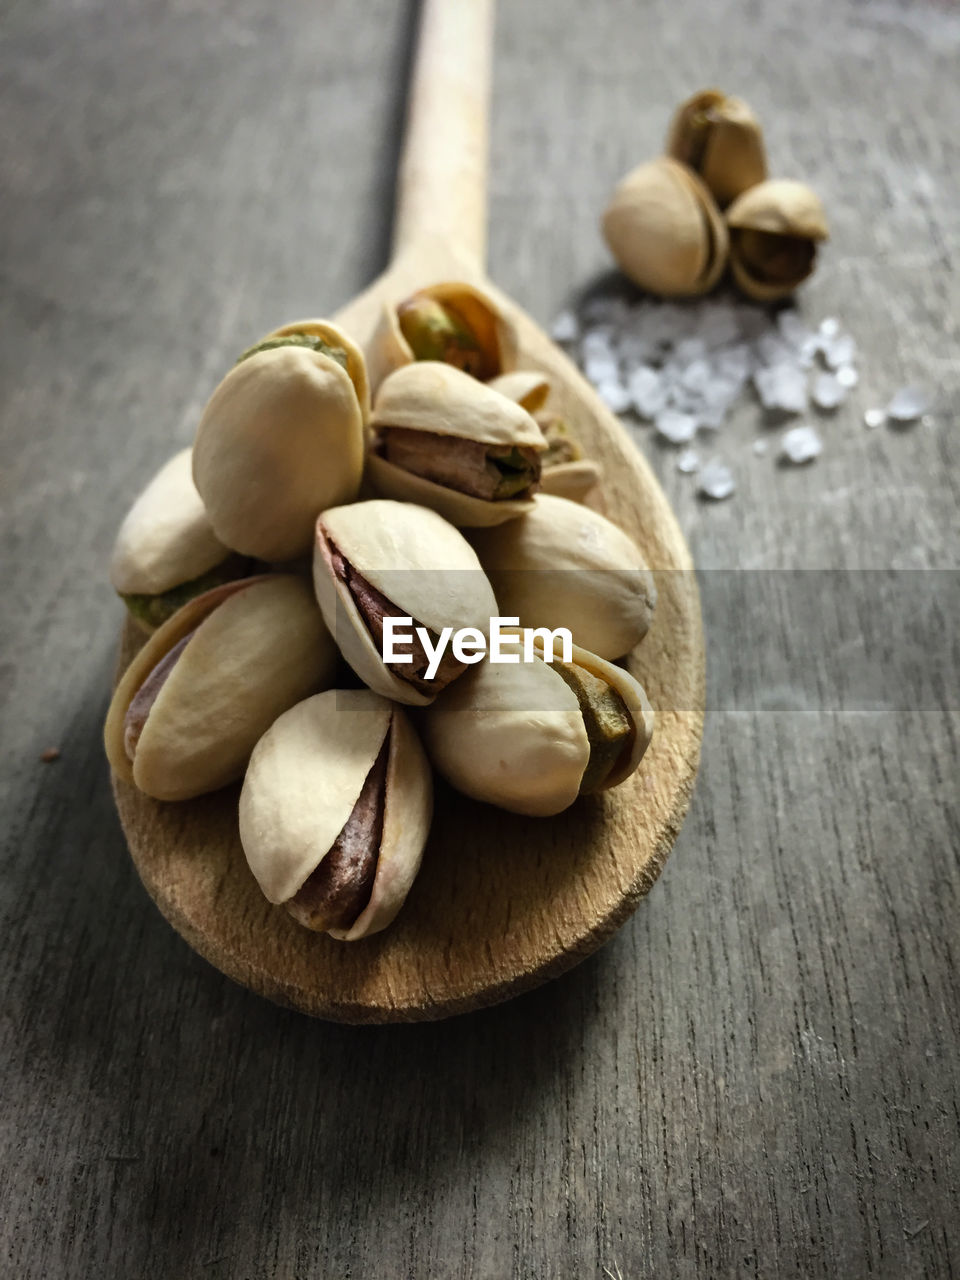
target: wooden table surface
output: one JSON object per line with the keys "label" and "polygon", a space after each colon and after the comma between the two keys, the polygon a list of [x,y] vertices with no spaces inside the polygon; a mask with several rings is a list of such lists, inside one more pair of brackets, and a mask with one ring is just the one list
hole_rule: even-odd
{"label": "wooden table surface", "polygon": [[[778,170],[808,179],[823,196],[835,231],[820,273],[801,295],[805,315],[839,315],[859,340],[861,386],[824,428],[825,454],[813,467],[785,470],[749,452],[758,410],[744,403],[721,441],[740,485],[730,502],[705,505],[667,452],[644,439],[703,571],[712,689],[701,774],[692,810],[661,881],[617,939],[572,974],[509,1005],[437,1025],[365,1029],[312,1022],[236,988],[194,955],[161,918],[136,879],[112,805],[100,739],[121,613],[104,575],[114,531],[135,489],[191,432],[219,373],[252,338],[288,317],[334,310],[382,266],[414,6],[394,0],[132,2],[13,0],[4,21],[0,107],[2,210],[2,716],[0,1272],[11,1277],[624,1277],[939,1277],[960,1274],[960,1049],[957,831],[958,363],[960,216],[960,12],[945,4],[632,0],[501,0],[492,137],[491,275],[543,322],[609,265],[596,222],[612,181],[658,148],[671,104],[714,80],[748,97],[763,118]],[[933,425],[865,431],[861,412],[908,381],[937,391]]]}

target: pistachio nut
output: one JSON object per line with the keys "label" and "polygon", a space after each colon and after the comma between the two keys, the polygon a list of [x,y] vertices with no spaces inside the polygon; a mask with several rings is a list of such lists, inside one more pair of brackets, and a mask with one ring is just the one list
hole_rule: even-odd
{"label": "pistachio nut", "polygon": [[398,368],[379,386],[371,419],[372,438],[367,466],[369,479],[379,495],[429,506],[457,526],[470,527],[497,524],[529,511],[540,476],[540,458],[547,444],[534,418],[519,404],[446,363],[422,361]]}
{"label": "pistachio nut", "polygon": [[545,407],[550,389],[549,381],[545,375],[530,371],[516,371],[492,380],[489,386],[519,403],[532,415],[542,431],[547,443],[547,449],[541,456],[540,491],[581,502],[602,477],[602,469],[597,463],[585,457],[581,446],[565,418]]}
{"label": "pistachio nut", "polygon": [[729,228],[731,268],[735,282],[747,296],[764,302],[786,297],[812,273],[815,265],[817,246],[829,233],[823,206],[814,192],[804,184],[791,180],[768,180],[743,193],[727,211],[726,217]]}
{"label": "pistachio nut", "polygon": [[[467,668],[451,652],[436,647],[443,632],[472,627],[486,636],[497,609],[494,594],[472,547],[458,531],[434,511],[409,503],[375,499],[327,510],[317,520],[313,583],[325,622],[348,664],[373,691],[410,705],[426,705]],[[413,640],[396,647],[402,658],[388,664],[384,659],[385,631],[390,632],[392,618],[410,618]]]}
{"label": "pistachio nut", "polygon": [[708,292],[718,282],[727,260],[728,240],[725,224],[708,189],[692,170],[670,157],[662,157],[634,169],[618,184],[603,218],[603,231],[610,250],[624,273],[641,287],[662,296],[692,296]]}
{"label": "pistachio nut", "polygon": [[432,774],[420,743],[403,709],[369,690],[330,690],[300,702],[280,716],[254,748],[238,804],[240,837],[250,867],[268,901],[282,904],[301,925],[349,942],[383,930],[398,913],[418,872],[432,817]]}
{"label": "pistachio nut", "polygon": [[600,513],[562,497],[539,494],[531,513],[498,528],[474,531],[470,538],[493,588],[502,615],[519,617],[521,627],[568,627],[575,643],[607,660],[624,656],[644,637],[652,621],[657,595],[653,577],[638,547],[628,535]]}
{"label": "pistachio nut", "polygon": [[707,89],[694,94],[677,109],[669,128],[665,148],[666,154],[687,165],[698,174],[721,207],[725,207],[744,191],[767,178],[767,165],[762,129],[756,116],[745,102],[715,89]]}
{"label": "pistachio nut", "polygon": [[627,672],[574,645],[570,663],[544,661],[541,643],[534,661],[511,664],[482,661],[424,714],[422,724],[427,753],[435,767],[454,787],[473,798],[515,812],[532,816],[549,816],[567,809],[579,795],[615,787],[636,770],[653,733],[654,715],[641,685]]}
{"label": "pistachio nut", "polygon": [[234,551],[272,561],[291,559],[311,549],[315,516],[326,507],[353,500],[359,491],[363,462],[364,401],[367,393],[362,354],[349,337],[333,324],[309,322],[326,347],[344,351],[347,369],[338,358],[298,341],[272,345],[280,330],[268,338],[266,347],[242,358],[220,383],[207,405],[199,425],[193,452],[193,476],[217,537]]}
{"label": "pistachio nut", "polygon": [[375,392],[382,380],[394,370],[418,359],[447,362],[484,382],[513,368],[516,362],[517,341],[514,328],[488,293],[464,282],[448,281],[434,284],[418,291],[396,304],[385,304],[367,354],[371,383]]}
{"label": "pistachio nut", "polygon": [[191,476],[191,450],[187,447],[164,464],[132,504],[119,529],[111,559],[110,580],[136,622],[146,631],[152,631],[189,599],[221,583],[246,575],[251,570],[250,562],[234,554],[216,538]]}
{"label": "pistachio nut", "polygon": [[108,759],[117,776],[158,800],[180,800],[213,791],[240,777],[256,742],[279,714],[310,693],[331,686],[336,668],[336,650],[307,584],[296,576],[276,574],[226,584],[190,601],[151,636],[118,683],[107,716],[104,735]]}

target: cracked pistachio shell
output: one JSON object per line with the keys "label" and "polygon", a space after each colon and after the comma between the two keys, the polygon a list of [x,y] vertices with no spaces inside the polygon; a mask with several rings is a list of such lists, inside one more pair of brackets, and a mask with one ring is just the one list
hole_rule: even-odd
{"label": "cracked pistachio shell", "polygon": [[692,96],[677,109],[669,128],[665,148],[666,154],[695,170],[721,207],[726,206],[744,191],[767,178],[767,165],[762,130],[757,117],[745,102],[715,89],[706,89]]}
{"label": "cracked pistachio shell", "polygon": [[[451,307],[474,335],[489,364],[501,374],[515,368],[517,356],[517,340],[514,326],[503,314],[492,298],[484,291],[464,282],[448,281],[437,283],[415,292]],[[367,366],[374,394],[381,383],[393,370],[414,362],[415,357],[401,329],[397,308],[408,299],[404,298],[383,305],[378,324],[367,350]]]}
{"label": "cracked pistachio shell", "polygon": [[[730,231],[730,257],[733,276],[740,289],[750,297],[762,301],[772,301],[788,296],[814,270],[817,244],[828,238],[829,230],[822,204],[814,192],[804,184],[793,180],[768,180],[746,191],[727,211],[726,218]],[[766,279],[752,252],[749,233],[763,233],[767,236],[784,237],[787,242],[809,242],[808,252],[798,261],[796,270],[785,278],[774,280]]]}
{"label": "cracked pistachio shell", "polygon": [[[336,650],[306,582],[292,575],[267,575],[224,585],[190,601],[152,635],[133,660],[115,690],[104,729],[107,756],[115,775],[158,800],[181,800],[218,789],[241,776],[253,746],[277,716],[304,696],[330,685],[336,670]],[[124,750],[124,721],[130,703],[159,660],[190,632],[194,632],[158,693],[144,725],[132,763]]]}
{"label": "cracked pistachio shell", "polygon": [[303,347],[289,346],[262,351],[243,360],[227,373],[208,403],[198,428],[193,454],[193,477],[218,538],[233,550],[270,561],[290,560],[310,549],[317,512],[357,497],[363,466],[363,409],[356,385],[343,367],[330,357]]}
{"label": "cracked pistachio shell", "polygon": [[335,576],[329,552],[331,541],[362,577],[396,606],[399,616],[409,616],[438,635],[446,626],[456,630],[473,626],[486,635],[497,610],[495,596],[472,547],[459,531],[432,510],[408,503],[376,499],[327,510],[318,518],[313,581],[323,617],[344,658],[368,687],[381,695],[409,705],[427,706],[432,700],[388,669],[346,585]]}
{"label": "cracked pistachio shell", "polygon": [[[602,468],[591,459],[583,457],[575,460],[552,464],[545,458],[539,484],[540,492],[570,499],[580,503],[602,478]],[[492,380],[489,386],[514,400],[530,413],[535,414],[543,409],[550,392],[550,383],[546,376],[532,371],[516,371]]]}
{"label": "cracked pistachio shell", "polygon": [[[466,439],[484,444],[529,447],[543,451],[547,445],[539,425],[521,405],[455,368],[441,362],[419,361],[396,370],[380,385],[370,422],[375,432],[380,427],[405,428]],[[466,494],[403,470],[371,450],[367,462],[367,475],[376,492],[385,497],[427,506],[458,527],[477,527],[511,520],[532,508],[533,497],[492,501]]]}
{"label": "cracked pistachio shell", "polygon": [[368,690],[329,690],[297,704],[278,718],[253,750],[239,803],[240,838],[252,872],[269,902],[285,903],[297,893],[330,850],[350,816],[386,736],[390,733],[382,836],[373,887],[367,905],[348,929],[329,929],[330,935],[351,942],[384,929],[397,915],[418,872],[432,817],[432,777],[428,761],[407,716],[397,705]]}
{"label": "cracked pistachio shell", "polygon": [[192,478],[190,447],[180,451],[162,467],[135,500],[119,528],[110,565],[110,582],[118,593],[157,595],[203,575],[225,560],[231,551],[216,537]]}
{"label": "cracked pistachio shell", "polygon": [[709,191],[692,170],[668,157],[661,157],[632,171],[618,184],[603,218],[603,231],[612,254],[625,274],[641,287],[661,296],[691,296],[706,293],[719,281],[727,259],[728,242],[725,224]]}
{"label": "cracked pistachio shell", "polygon": [[475,531],[470,537],[493,588],[502,616],[518,616],[522,627],[567,627],[577,644],[607,660],[624,656],[644,637],[652,621],[657,596],[653,577],[641,552],[629,536],[601,514],[563,497],[539,494],[531,513],[499,528]]}
{"label": "cracked pistachio shell", "polygon": [[276,329],[265,335],[261,342],[290,335],[305,334],[320,338],[329,346],[341,348],[345,352],[347,364],[347,372],[355,387],[365,423],[369,415],[370,407],[370,392],[366,361],[360,348],[341,326],[321,319],[307,319],[290,323]]}
{"label": "cracked pistachio shell", "polygon": [[[536,658],[532,663],[502,664],[484,660],[459,679],[423,716],[421,723],[427,752],[435,767],[454,787],[474,799],[529,816],[549,816],[562,812],[576,800],[590,759],[590,744],[577,697],[551,665]],[[653,733],[654,715],[642,687],[625,671],[573,645],[573,661],[613,686],[623,699],[634,725],[633,737],[604,784],[604,790],[619,784],[636,770]]]}

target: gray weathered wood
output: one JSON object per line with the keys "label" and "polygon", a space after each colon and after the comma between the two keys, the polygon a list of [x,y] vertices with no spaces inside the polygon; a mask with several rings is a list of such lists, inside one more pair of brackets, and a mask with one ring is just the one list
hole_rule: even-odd
{"label": "gray weathered wood", "polygon": [[[823,577],[826,604],[805,644],[845,654],[826,583],[853,595],[863,621],[915,598],[921,634],[883,648],[883,676],[850,695],[804,678],[743,683],[747,653],[800,645],[767,600],[797,598],[784,575],[752,575],[741,611],[719,576],[704,581],[715,691],[691,815],[658,887],[612,944],[564,980],[490,1012],[420,1028],[352,1029],[307,1021],[237,989],[191,953],[162,920],[135,879],[112,808],[99,739],[119,614],[102,574],[114,530],[134,488],[190,431],[229,355],[279,319],[337,307],[381,266],[410,5],[379,0],[316,4],[68,5],[10,5],[0,81],[2,525],[2,1012],[0,1266],[14,1276],[598,1275],[648,1276],[950,1276],[960,1270],[955,1207],[959,1196],[956,649],[958,334],[960,18],[946,7],[810,3],[502,3],[498,28],[491,192],[490,274],[542,321],[608,264],[595,220],[612,180],[657,147],[671,103],[711,80],[746,94],[764,119],[779,171],[807,177],[825,198],[835,238],[801,305],[812,317],[840,314],[860,341],[862,385],[825,429],[826,453],[811,469],[785,472],[748,452],[757,419],[745,406],[725,438],[741,487],[729,504],[702,506],[668,452],[650,451],[703,569],[941,569],[951,574]],[[864,431],[859,413],[907,379],[938,388],[937,423],[902,433]]]}

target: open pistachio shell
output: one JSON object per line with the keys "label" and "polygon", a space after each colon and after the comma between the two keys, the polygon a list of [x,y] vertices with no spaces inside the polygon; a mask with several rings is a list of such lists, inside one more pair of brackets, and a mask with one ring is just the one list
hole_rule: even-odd
{"label": "open pistachio shell", "polygon": [[381,835],[370,899],[348,927],[327,929],[334,938],[351,942],[384,929],[397,915],[418,872],[432,817],[432,775],[422,748],[406,714],[395,704],[367,690],[330,690],[299,703],[279,717],[253,750],[238,805],[240,836],[250,868],[269,902],[289,903],[323,861],[350,817],[366,779],[389,735]]}
{"label": "open pistachio shell", "polygon": [[567,498],[573,501],[581,502],[602,478],[602,468],[592,459],[581,457],[557,463],[551,462],[550,437],[547,428],[550,421],[557,419],[543,409],[549,395],[550,385],[546,376],[532,371],[516,371],[492,380],[489,386],[514,400],[534,416],[548,440],[548,451],[543,455],[540,482],[540,492]]}
{"label": "open pistachio shell", "polygon": [[730,232],[730,259],[734,279],[744,294],[761,301],[772,301],[788,296],[814,270],[817,245],[828,237],[829,232],[822,204],[814,192],[804,184],[790,180],[768,180],[743,193],[727,211],[726,217]]}
{"label": "open pistachio shell", "polygon": [[363,408],[357,387],[343,366],[329,356],[302,346],[283,346],[261,351],[244,359],[228,373],[210,399],[199,425],[193,453],[193,477],[218,538],[234,550],[270,561],[291,559],[309,550],[318,511],[354,499],[359,490],[363,464]]}
{"label": "open pistachio shell", "polygon": [[110,565],[110,580],[117,593],[156,595],[205,574],[225,560],[231,551],[216,537],[192,478],[191,448],[185,448],[165,463],[135,500],[119,528]]}
{"label": "open pistachio shell", "polygon": [[341,349],[345,353],[347,373],[354,384],[364,420],[370,415],[370,390],[366,363],[362,350],[341,326],[322,319],[306,319],[285,324],[266,335],[261,342],[292,336],[302,335],[320,338],[328,346]]}
{"label": "open pistachio shell", "polygon": [[603,218],[603,231],[612,254],[625,274],[641,287],[662,296],[691,296],[706,293],[719,281],[727,259],[728,241],[726,227],[710,192],[693,171],[670,157],[661,157],[632,171],[618,185]]}
{"label": "open pistachio shell", "polygon": [[[433,300],[450,309],[475,338],[489,376],[497,376],[514,368],[517,357],[517,340],[514,327],[486,292],[464,282],[446,281],[427,286],[414,295]],[[394,304],[384,304],[377,328],[366,352],[369,377],[374,394],[381,383],[393,370],[415,361],[415,356],[401,328],[398,310],[408,299],[398,299]]]}
{"label": "open pistachio shell", "polygon": [[[535,657],[534,662],[495,663],[487,659],[476,666],[423,714],[422,725],[427,752],[434,766],[454,787],[475,799],[528,816],[549,816],[564,811],[578,798],[590,762],[591,746],[578,698],[554,666]],[[573,645],[573,662],[611,686],[623,699],[632,727],[630,738],[600,789],[617,785],[636,769],[653,732],[653,713],[641,686],[626,672]]]}
{"label": "open pistachio shell", "polygon": [[766,155],[761,127],[751,108],[743,101],[715,89],[706,89],[692,96],[678,108],[669,127],[665,150],[667,155],[687,165],[697,172],[720,206],[724,207],[749,188],[765,180],[767,175]]}
{"label": "open pistachio shell", "polygon": [[[380,385],[370,422],[374,433],[385,428],[406,429],[488,445],[528,448],[543,452],[547,445],[538,423],[520,404],[450,365],[439,362],[421,361],[398,368]],[[434,510],[459,527],[482,527],[513,519],[531,509],[533,497],[486,499],[433,481],[395,465],[379,454],[375,437],[368,456],[367,475],[375,490],[385,497],[416,503]]]}
{"label": "open pistachio shell", "polygon": [[[306,582],[291,575],[270,575],[227,584],[189,602],[153,634],[133,660],[115,690],[104,730],[106,751],[113,771],[123,780],[159,800],[180,800],[215,790],[240,777],[255,743],[278,715],[306,695],[330,686],[336,670],[336,650]],[[190,637],[150,707],[131,763],[125,748],[125,721],[131,702],[160,661],[186,637]]]}
{"label": "open pistachio shell", "polygon": [[408,503],[377,499],[327,510],[317,520],[314,565],[314,584],[323,617],[344,658],[371,690],[408,705],[427,706],[436,695],[422,692],[387,667],[350,590],[335,571],[331,552],[334,547],[365,580],[395,607],[395,616],[408,616],[437,635],[447,626],[456,630],[472,626],[486,635],[497,608],[494,593],[472,548],[460,532],[432,510]]}
{"label": "open pistachio shell", "polygon": [[492,584],[502,616],[518,616],[522,627],[568,627],[575,643],[608,660],[626,655],[643,637],[651,624],[656,602],[656,590],[652,575],[638,547],[629,536],[602,515],[575,502],[551,495],[539,494],[531,513],[498,528],[474,531],[470,539]]}

